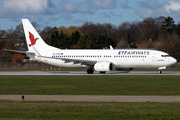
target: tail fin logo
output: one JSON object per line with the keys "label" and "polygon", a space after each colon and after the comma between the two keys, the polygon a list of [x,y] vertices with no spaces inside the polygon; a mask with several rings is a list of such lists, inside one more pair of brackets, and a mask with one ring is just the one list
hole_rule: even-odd
{"label": "tail fin logo", "polygon": [[30,32],[29,33],[29,39],[30,37],[31,44],[29,44],[30,48],[31,46],[36,44],[36,41],[40,38],[37,38],[35,39],[33,34]]}

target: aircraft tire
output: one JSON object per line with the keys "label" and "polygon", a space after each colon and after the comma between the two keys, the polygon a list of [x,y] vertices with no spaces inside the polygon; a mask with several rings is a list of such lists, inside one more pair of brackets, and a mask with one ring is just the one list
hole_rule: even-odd
{"label": "aircraft tire", "polygon": [[88,69],[87,72],[89,74],[93,74],[94,70],[92,69]]}

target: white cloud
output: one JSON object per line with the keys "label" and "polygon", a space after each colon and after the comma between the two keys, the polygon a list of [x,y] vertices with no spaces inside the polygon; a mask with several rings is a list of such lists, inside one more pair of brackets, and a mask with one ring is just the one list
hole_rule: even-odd
{"label": "white cloud", "polygon": [[156,17],[157,15],[157,11],[155,10],[157,10],[162,6],[156,3],[158,2],[155,0],[147,0],[145,1],[137,2],[140,4],[140,8],[137,12],[138,15],[142,18],[152,17]]}
{"label": "white cloud", "polygon": [[175,19],[180,19],[180,13],[179,15],[180,11],[180,1],[172,0],[170,0],[166,2],[162,7],[162,8],[157,10],[158,13],[162,16],[168,17],[169,16],[174,18]]}
{"label": "white cloud", "polygon": [[156,3],[158,2],[155,0],[145,0],[147,1],[142,1],[138,3],[145,8],[151,8],[152,9],[160,7],[160,5]]}
{"label": "white cloud", "polygon": [[137,14],[143,18],[151,17],[153,14],[153,10],[146,8],[142,8],[138,10]]}
{"label": "white cloud", "polygon": [[92,14],[93,12],[93,6],[90,4],[92,4],[91,1],[86,1],[86,2],[79,5],[78,8],[79,12],[82,13],[87,13]]}
{"label": "white cloud", "polygon": [[78,10],[78,8],[72,3],[67,1],[63,1],[62,4],[63,9],[68,12],[73,13],[77,12]]}
{"label": "white cloud", "polygon": [[116,6],[116,0],[86,0],[85,2],[78,4],[77,4],[63,0],[62,2],[61,0],[61,5],[62,9],[66,12],[73,13],[85,13],[90,14],[94,13],[95,10],[100,9],[114,9]]}
{"label": "white cloud", "polygon": [[3,0],[3,4],[1,9],[0,7],[0,17],[14,17],[21,16],[25,14],[52,14],[56,12],[56,10],[50,0]]}
{"label": "white cloud", "polygon": [[170,10],[175,11],[180,10],[180,2],[173,0],[168,1],[164,6],[164,9],[168,12],[170,13]]}
{"label": "white cloud", "polygon": [[92,0],[92,1],[96,8],[109,9],[111,9],[115,7],[116,5],[116,1],[114,0]]}
{"label": "white cloud", "polygon": [[140,6],[139,10],[137,12],[138,15],[143,18],[152,17],[157,17],[162,16],[166,17],[168,16],[176,18],[180,18],[180,1],[174,0],[169,0],[166,2],[160,5],[156,3],[158,2],[155,0],[145,0],[147,1],[139,2]]}
{"label": "white cloud", "polygon": [[38,22],[42,21],[42,18],[40,16],[34,15],[30,14],[32,15],[27,15],[26,18],[27,18],[31,21],[34,22]]}

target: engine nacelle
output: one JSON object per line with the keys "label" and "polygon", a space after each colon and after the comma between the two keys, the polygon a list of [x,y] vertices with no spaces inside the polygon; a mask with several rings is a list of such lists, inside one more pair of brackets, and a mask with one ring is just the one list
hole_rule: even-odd
{"label": "engine nacelle", "polygon": [[113,68],[113,64],[109,62],[97,62],[94,66],[95,71],[111,71]]}
{"label": "engine nacelle", "polygon": [[129,71],[133,70],[133,68],[114,68],[118,71]]}

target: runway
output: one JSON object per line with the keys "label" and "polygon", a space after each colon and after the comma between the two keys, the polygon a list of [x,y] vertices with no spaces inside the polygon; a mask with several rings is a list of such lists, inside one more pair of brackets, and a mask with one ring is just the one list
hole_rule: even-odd
{"label": "runway", "polygon": [[[24,101],[74,101],[79,102],[83,101],[90,102],[180,102],[180,96],[151,96],[153,95],[147,96],[139,96],[121,95],[24,95],[25,98]],[[0,100],[7,100],[18,101],[22,101],[22,96],[20,95],[0,95]]]}
{"label": "runway", "polygon": [[100,74],[100,73],[95,71],[94,74],[87,74],[86,71],[0,71],[0,75],[180,75],[180,71],[163,71],[162,74],[158,74],[157,71],[132,71],[128,72],[124,71],[126,72],[120,71],[122,72],[116,71],[110,71],[105,73],[107,74]]}

